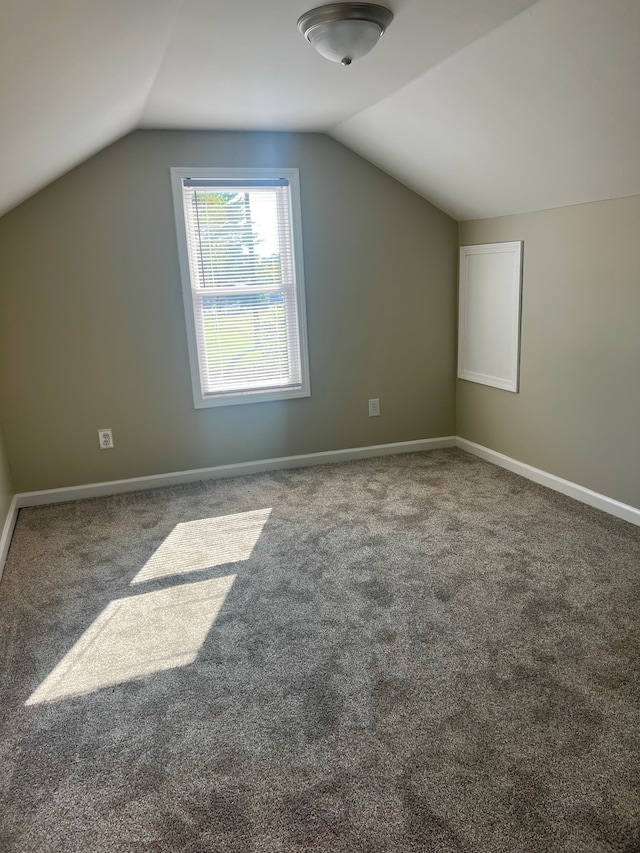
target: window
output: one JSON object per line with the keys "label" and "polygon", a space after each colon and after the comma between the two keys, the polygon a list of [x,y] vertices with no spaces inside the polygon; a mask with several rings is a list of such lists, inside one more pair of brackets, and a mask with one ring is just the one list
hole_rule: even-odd
{"label": "window", "polygon": [[196,408],[310,396],[302,260],[298,169],[171,169],[194,398]]}

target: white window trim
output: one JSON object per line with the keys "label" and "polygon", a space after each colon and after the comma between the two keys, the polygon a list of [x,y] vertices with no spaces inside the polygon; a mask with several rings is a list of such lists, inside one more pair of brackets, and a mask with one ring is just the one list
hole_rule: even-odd
{"label": "white window trim", "polygon": [[[311,396],[310,383],[302,237],[299,170],[294,168],[261,168],[173,167],[170,169],[173,197],[178,251],[194,404],[195,408],[204,408],[301,398]],[[202,394],[187,241],[182,182],[184,178],[232,180],[251,179],[272,179],[285,178],[289,181],[294,266],[296,283],[297,319],[299,336],[301,388],[234,392],[210,397]]]}

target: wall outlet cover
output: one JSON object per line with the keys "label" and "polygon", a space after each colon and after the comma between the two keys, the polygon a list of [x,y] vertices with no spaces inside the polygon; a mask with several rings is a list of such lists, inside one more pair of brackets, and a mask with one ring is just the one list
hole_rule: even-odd
{"label": "wall outlet cover", "polygon": [[112,434],[112,430],[110,429],[102,429],[98,430],[99,444],[101,449],[110,449],[114,448],[113,438]]}

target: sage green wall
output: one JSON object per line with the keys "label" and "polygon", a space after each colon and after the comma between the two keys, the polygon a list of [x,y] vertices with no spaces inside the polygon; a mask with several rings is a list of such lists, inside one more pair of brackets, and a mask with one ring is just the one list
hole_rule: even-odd
{"label": "sage green wall", "polygon": [[508,217],[460,223],[460,245],[467,245],[524,239],[524,262],[520,394],[513,394],[458,379],[457,426],[458,435],[638,508],[640,504],[640,271],[637,246],[640,233],[640,196]]}
{"label": "sage green wall", "polygon": [[[0,287],[0,403],[8,455],[17,491],[58,487],[287,455],[454,434],[455,419],[455,317],[457,249],[457,223],[418,196],[327,136],[169,131],[138,131],[112,145],[0,219],[0,251],[3,280]],[[300,168],[312,397],[307,399],[195,411],[192,400],[169,174],[170,166],[291,166]],[[96,431],[104,426],[114,429],[114,451],[100,451]],[[368,418],[367,399],[380,396],[382,417]]]}
{"label": "sage green wall", "polygon": [[[1,536],[7,517],[10,503],[14,493],[12,479],[10,474],[8,462],[5,451],[2,431],[0,429],[0,534]],[[0,565],[0,574],[3,568]]]}

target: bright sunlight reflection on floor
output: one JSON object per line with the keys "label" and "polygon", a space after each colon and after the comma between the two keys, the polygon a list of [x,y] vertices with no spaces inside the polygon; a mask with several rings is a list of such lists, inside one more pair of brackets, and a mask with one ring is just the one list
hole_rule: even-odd
{"label": "bright sunlight reflection on floor", "polygon": [[178,524],[131,582],[135,584],[176,574],[182,574],[229,563],[239,562],[249,559],[265,524],[271,512],[270,508],[213,518],[206,518]]}
{"label": "bright sunlight reflection on floor", "polygon": [[165,670],[190,664],[194,661],[235,580],[236,574],[188,583],[178,576],[227,564],[248,560],[271,512],[270,508],[213,518],[200,519],[178,524],[134,578],[132,584],[156,581],[161,578],[176,576],[174,586],[111,601],[67,654],[27,700],[27,706],[85,694]]}
{"label": "bright sunlight reflection on floor", "polygon": [[112,601],[50,674],[24,704],[31,705],[89,693],[99,689],[193,662],[233,584],[236,575],[188,584]]}

